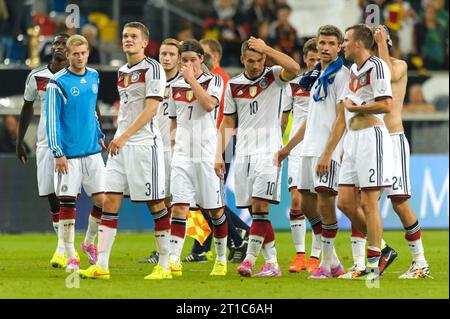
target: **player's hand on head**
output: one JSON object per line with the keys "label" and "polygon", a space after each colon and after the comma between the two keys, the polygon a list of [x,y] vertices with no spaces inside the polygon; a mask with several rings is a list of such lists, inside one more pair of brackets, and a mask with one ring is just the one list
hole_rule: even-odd
{"label": "player's hand on head", "polygon": [[66,157],[64,156],[55,159],[55,168],[56,172],[57,172],[64,175],[68,173],[68,161]]}
{"label": "player's hand on head", "polygon": [[267,47],[266,43],[261,39],[259,38],[252,37],[248,40],[249,48],[256,51],[260,53],[265,53],[265,51]]}
{"label": "player's hand on head", "polygon": [[16,150],[16,154],[18,158],[22,163],[22,164],[26,164],[28,159],[27,158],[27,153],[25,147],[22,143],[18,144],[17,143]]}
{"label": "player's hand on head", "polygon": [[375,30],[374,35],[374,39],[377,44],[384,43],[386,43],[387,39],[386,37],[386,33],[383,27],[381,26],[380,26]]}

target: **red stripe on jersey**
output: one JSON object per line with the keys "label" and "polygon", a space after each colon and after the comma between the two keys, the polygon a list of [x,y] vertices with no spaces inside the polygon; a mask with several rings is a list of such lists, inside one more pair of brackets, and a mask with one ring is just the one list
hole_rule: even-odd
{"label": "red stripe on jersey", "polygon": [[303,90],[299,84],[295,83],[290,83],[292,94],[292,96],[299,96],[308,97],[310,96],[310,92],[306,91]]}
{"label": "red stripe on jersey", "polygon": [[[192,89],[189,87],[178,87],[172,86],[172,95],[174,100],[176,101],[188,103],[192,103],[197,100],[196,99]],[[211,80],[212,79],[208,79],[200,84],[205,91],[208,87]]]}
{"label": "red stripe on jersey", "polygon": [[236,84],[230,83],[230,86],[233,98],[254,99],[274,82],[275,78],[272,70],[271,70],[256,83],[250,84]]}
{"label": "red stripe on jersey", "polygon": [[46,91],[46,87],[49,81],[49,78],[44,77],[40,77],[36,76],[35,78],[37,86],[37,91]]}
{"label": "red stripe on jersey", "polygon": [[196,97],[195,97],[191,88],[179,87],[172,87],[172,96],[175,101],[190,103],[196,100]]}
{"label": "red stripe on jersey", "polygon": [[133,71],[129,73],[121,72],[119,72],[118,81],[118,86],[122,88],[126,88],[133,84],[138,83],[145,83],[145,75],[148,70],[148,68],[146,69],[140,69]]}
{"label": "red stripe on jersey", "polygon": [[352,72],[351,72],[349,84],[349,88],[352,92],[356,92],[361,88],[370,85],[370,74],[373,69],[373,68],[358,76],[357,76]]}

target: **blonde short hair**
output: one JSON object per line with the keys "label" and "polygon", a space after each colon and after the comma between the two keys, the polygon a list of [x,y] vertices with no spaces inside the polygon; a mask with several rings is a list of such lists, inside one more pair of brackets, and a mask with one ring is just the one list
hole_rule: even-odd
{"label": "blonde short hair", "polygon": [[180,50],[181,46],[179,41],[175,39],[171,38],[166,38],[161,44],[161,48],[163,44],[164,45],[170,45],[174,46],[178,49],[178,53],[180,54]]}
{"label": "blonde short hair", "polygon": [[77,47],[82,45],[86,45],[88,48],[89,46],[87,39],[84,36],[76,34],[77,35],[74,35],[70,36],[66,43],[66,46],[69,52],[72,47]]}

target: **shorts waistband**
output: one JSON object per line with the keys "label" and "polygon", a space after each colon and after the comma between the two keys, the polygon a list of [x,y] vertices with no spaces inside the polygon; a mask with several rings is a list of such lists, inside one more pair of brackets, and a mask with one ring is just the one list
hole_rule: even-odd
{"label": "shorts waistband", "polygon": [[390,133],[391,136],[404,135],[405,135],[404,131],[400,131],[402,132],[396,132]]}
{"label": "shorts waistband", "polygon": [[269,156],[267,157],[273,158],[273,155],[278,151],[276,150],[274,151],[262,152],[250,154],[241,155],[236,153],[235,156],[236,158],[240,158],[255,157],[253,158],[260,157],[264,157]]}
{"label": "shorts waistband", "polygon": [[347,131],[353,133],[351,134],[356,134],[372,130],[377,127],[383,129],[387,130],[387,128],[383,125],[376,125],[374,126],[373,126],[366,128],[358,130],[349,130]]}

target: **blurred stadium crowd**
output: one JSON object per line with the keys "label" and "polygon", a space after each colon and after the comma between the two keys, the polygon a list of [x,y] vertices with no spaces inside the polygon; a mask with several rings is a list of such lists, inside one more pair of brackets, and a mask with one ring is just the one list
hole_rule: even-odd
{"label": "blurred stadium crowd", "polygon": [[[55,0],[0,0],[0,63],[25,63],[27,56],[27,28],[38,24],[41,28],[40,57],[43,62],[48,61],[49,55],[48,38],[58,33],[81,33],[90,41],[92,48],[90,64],[109,64],[111,60],[101,51],[110,49],[104,42],[113,42],[120,50],[120,38],[118,32],[126,21],[136,20],[144,22],[150,28],[153,41],[149,45],[148,54],[156,58],[159,46],[164,37],[162,23],[164,18],[162,12],[164,0],[119,1],[120,18],[114,21],[112,5],[115,1]],[[300,32],[290,21],[292,10],[288,0],[167,0],[167,4],[187,13],[184,17],[177,15],[170,16],[170,33],[166,35],[181,40],[189,38],[212,38],[220,41],[224,51],[222,63],[223,67],[240,66],[239,57],[240,44],[251,35],[257,36],[300,61],[302,45],[306,39],[299,36]],[[448,1],[442,0],[359,0],[360,12],[360,23],[365,21],[365,8],[370,4],[375,4],[380,7],[382,14],[381,22],[388,26],[394,41],[394,57],[406,59],[413,69],[448,70],[448,32],[449,26]],[[65,7],[70,4],[77,4],[80,9],[80,29],[67,29]],[[202,26],[187,19],[191,14],[202,21]],[[312,15],[321,13],[311,11]]]}
{"label": "blurred stadium crowd", "polygon": [[[150,30],[151,40],[146,50],[147,55],[158,59],[159,45],[165,37],[173,37],[181,41],[190,38],[211,38],[220,41],[223,49],[221,64],[232,76],[238,73],[241,67],[239,59],[241,43],[252,35],[263,39],[273,47],[286,53],[301,63],[302,47],[304,43],[310,36],[302,36],[298,26],[303,23],[293,23],[293,17],[299,0],[133,0],[126,1],[116,0],[109,1],[105,0],[94,1],[83,0],[0,0],[0,67],[24,67],[29,64],[29,28],[38,25],[40,29],[38,49],[41,65],[49,61],[51,45],[54,35],[61,33],[73,34],[80,33],[88,39],[90,46],[89,64],[104,68],[110,66],[117,68],[125,62],[121,47],[120,31],[125,23],[134,20],[143,22]],[[448,112],[448,94],[432,100],[426,98],[422,84],[429,76],[429,72],[442,71],[449,72],[449,25],[448,0],[353,0],[359,8],[359,22],[366,22],[366,7],[372,3],[379,7],[382,14],[380,22],[388,27],[394,43],[393,57],[400,58],[408,62],[409,70],[416,78],[409,81],[404,111],[417,113]],[[4,117],[0,122],[0,152],[13,151],[16,116]],[[76,4],[80,10],[79,28],[68,28],[66,22],[68,14],[66,10],[69,4]],[[317,10],[310,12],[311,16],[321,15]]]}

